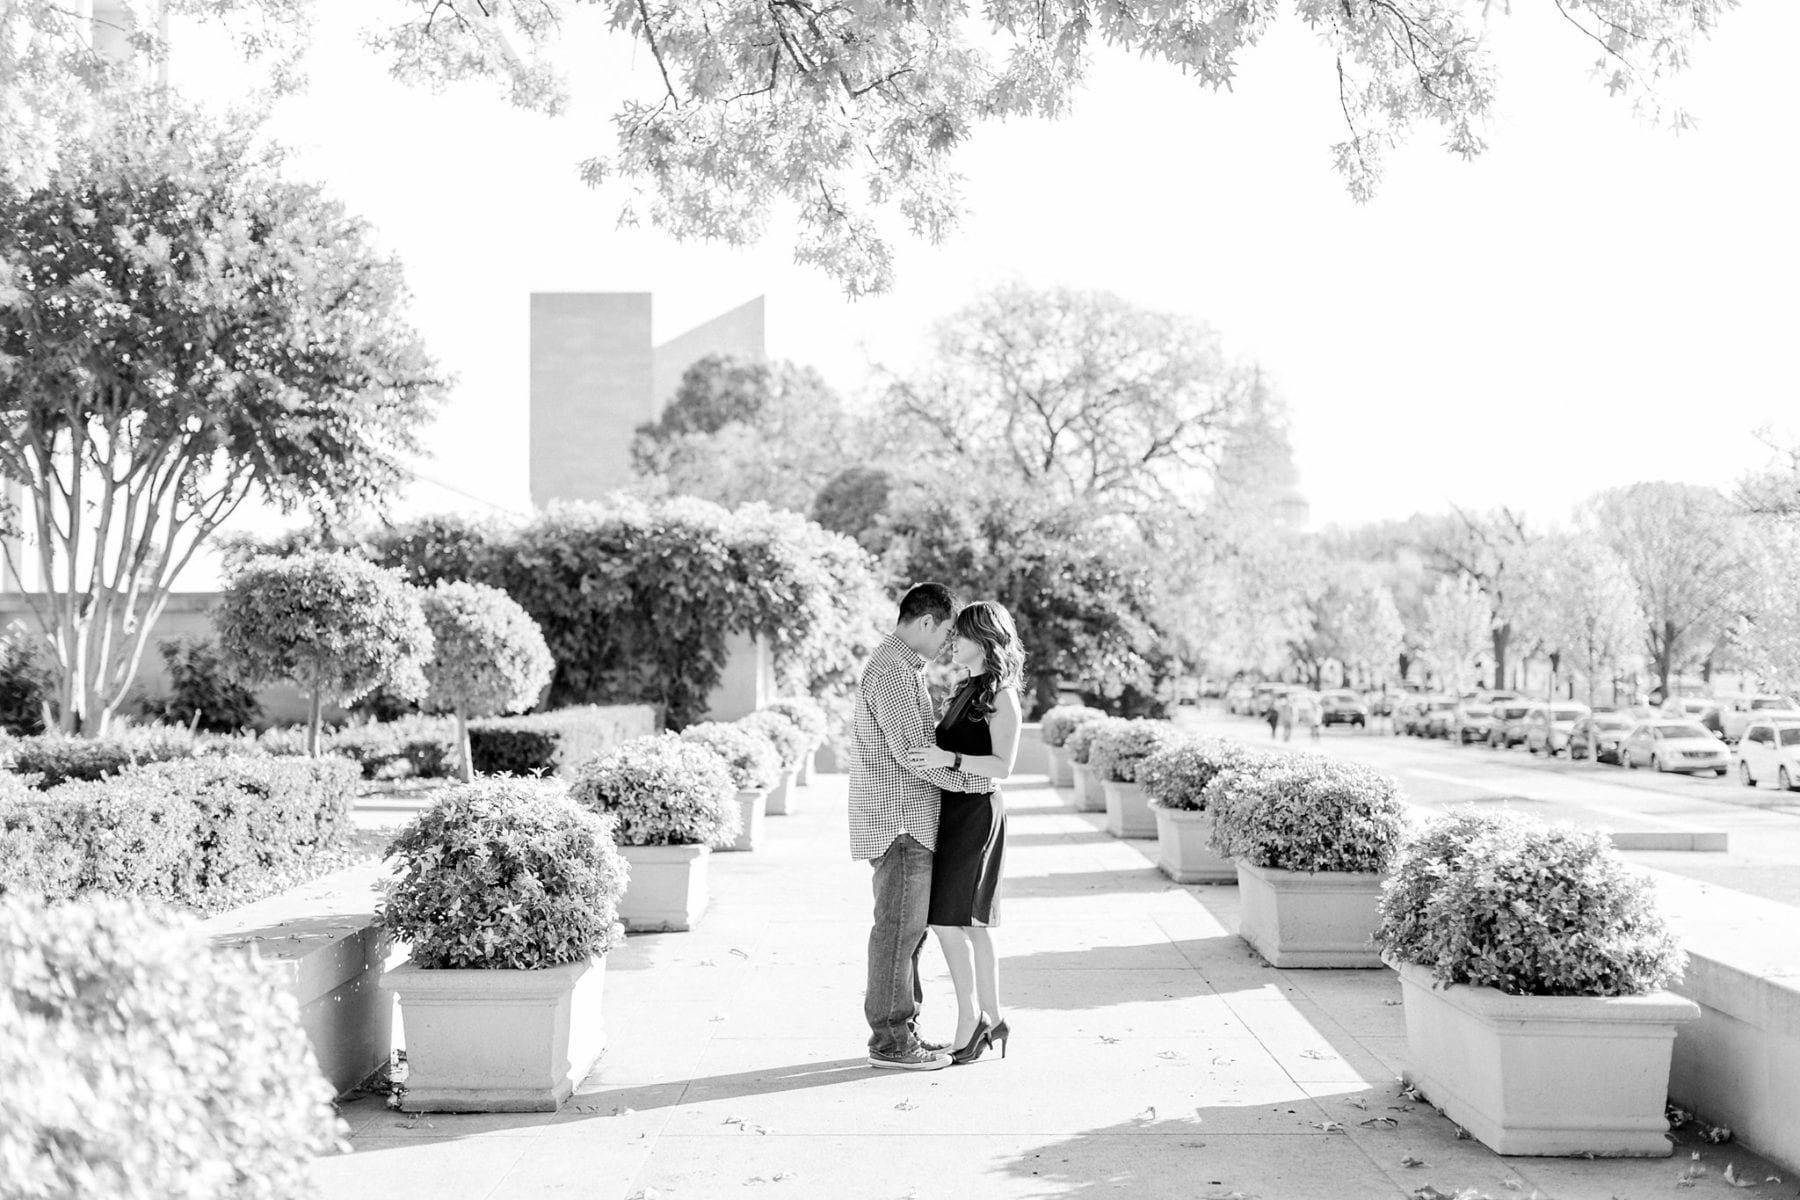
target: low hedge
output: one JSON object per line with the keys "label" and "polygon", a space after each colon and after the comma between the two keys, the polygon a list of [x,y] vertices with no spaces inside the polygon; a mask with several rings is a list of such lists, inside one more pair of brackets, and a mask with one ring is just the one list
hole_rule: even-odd
{"label": "low hedge", "polygon": [[106,896],[57,905],[15,895],[0,900],[0,1121],[0,1194],[9,1197],[107,1197],[113,1200],[160,1200],[165,1197],[235,1197],[286,1200],[312,1195],[307,1168],[313,1159],[345,1149],[346,1126],[338,1119],[293,998],[277,974],[242,953],[214,954],[193,918]]}
{"label": "low hedge", "polygon": [[196,754],[196,741],[186,730],[163,726],[146,726],[99,738],[78,738],[55,732],[21,738],[7,744],[4,753],[7,767],[16,773],[39,776],[39,788],[50,788],[71,780],[95,781],[139,764],[189,758]]}
{"label": "low hedge", "polygon": [[486,718],[469,722],[472,767],[477,774],[571,774],[577,765],[636,736],[648,735],[658,727],[654,719],[640,720],[647,710],[637,705],[613,706],[592,705],[571,707],[524,715]]}
{"label": "low hedge", "polygon": [[[324,749],[331,754],[348,758],[360,764],[365,779],[442,778],[455,772],[455,719],[412,715],[385,722],[354,723],[333,731],[325,737]],[[299,744],[304,751],[304,730]]]}
{"label": "low hedge", "polygon": [[93,892],[136,897],[209,909],[222,908],[259,877],[341,843],[349,830],[349,816],[360,769],[341,759],[280,759],[263,756],[201,759],[129,768],[99,781],[74,780],[38,793],[13,780],[0,792],[0,891],[62,899]]}
{"label": "low hedge", "polygon": [[1040,734],[1045,745],[1054,748],[1062,748],[1077,726],[1086,721],[1099,719],[1107,715],[1103,710],[1082,705],[1057,705],[1046,710],[1040,720]]}
{"label": "low hedge", "polygon": [[1136,769],[1137,781],[1143,786],[1152,805],[1177,811],[1204,811],[1206,807],[1205,792],[1215,777],[1245,756],[1246,752],[1241,745],[1214,738],[1191,738],[1163,746],[1143,759]]}

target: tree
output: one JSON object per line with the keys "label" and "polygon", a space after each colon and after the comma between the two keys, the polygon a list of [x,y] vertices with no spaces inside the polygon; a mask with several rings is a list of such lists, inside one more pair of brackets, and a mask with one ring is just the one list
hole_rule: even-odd
{"label": "tree", "polygon": [[285,559],[259,558],[251,561],[228,581],[213,616],[223,660],[246,683],[290,681],[309,694],[308,753],[318,756],[323,702],[348,703],[379,685],[415,699],[428,690],[422,666],[432,658],[434,642],[416,591],[394,573],[351,556],[315,552]]}
{"label": "tree", "polygon": [[1748,666],[1762,676],[1763,685],[1790,695],[1800,690],[1800,603],[1796,603],[1792,581],[1793,564],[1800,559],[1800,527],[1787,522],[1758,521],[1753,527],[1754,566],[1743,594],[1743,613],[1734,624],[1730,640]]}
{"label": "tree", "polygon": [[915,446],[954,473],[1001,474],[1059,502],[1134,511],[1175,502],[1197,504],[1208,493],[1224,439],[1248,411],[1254,379],[1226,365],[1215,330],[1184,316],[1143,309],[1109,293],[1008,285],[989,292],[937,324],[933,362],[913,378],[894,378],[885,404],[897,427],[884,441]]}
{"label": "tree", "polygon": [[468,718],[529,710],[549,684],[555,665],[540,628],[525,610],[500,589],[474,583],[441,581],[421,593],[422,608],[436,651],[423,670],[428,689],[422,701],[428,710],[454,712],[457,724],[459,778],[465,783],[474,780],[468,732]]}
{"label": "tree", "polygon": [[879,530],[880,518],[886,513],[895,484],[894,474],[885,468],[863,464],[847,467],[827,481],[815,496],[811,512],[812,519],[826,529],[852,538],[872,552],[879,553],[882,548]]}
{"label": "tree", "polygon": [[1661,481],[1639,483],[1598,493],[1584,505],[1584,518],[1596,537],[1618,554],[1636,587],[1639,606],[1645,619],[1644,644],[1663,693],[1667,694],[1672,675],[1704,657],[1712,642],[1724,638],[1738,617],[1746,588],[1753,582],[1753,555],[1736,509],[1716,488]]}
{"label": "tree", "polygon": [[658,481],[670,493],[697,497],[727,506],[756,501],[798,512],[808,511],[818,491],[847,463],[864,459],[865,449],[860,423],[814,369],[790,363],[752,363],[721,355],[704,357],[688,368],[674,398],[659,420],[639,427],[630,450],[638,474]]}
{"label": "tree", "polygon": [[1570,667],[1585,677],[1588,704],[1594,704],[1599,680],[1611,677],[1633,653],[1645,624],[1636,587],[1624,562],[1608,547],[1589,536],[1563,534],[1549,536],[1531,546],[1515,570],[1517,624],[1551,660],[1550,694],[1554,696],[1557,672]]}
{"label": "tree", "polygon": [[1491,615],[1490,637],[1494,688],[1505,688],[1509,649],[1513,635],[1513,613],[1509,590],[1511,565],[1523,556],[1532,539],[1522,513],[1504,507],[1485,513],[1472,512],[1453,506],[1450,516],[1417,518],[1421,550],[1435,567],[1446,575],[1470,578],[1487,594]]}
{"label": "tree", "polygon": [[996,600],[1011,612],[1027,654],[1026,672],[1039,708],[1054,704],[1061,681],[1090,681],[1108,695],[1148,683],[1151,590],[1146,565],[1125,537],[1096,523],[1091,512],[1004,487],[983,488],[973,483],[955,491],[920,492],[887,518],[893,540],[884,563],[896,585],[931,579],[949,581],[964,597]]}
{"label": "tree", "polygon": [[1424,603],[1425,624],[1420,633],[1421,655],[1439,676],[1440,686],[1453,693],[1463,691],[1473,679],[1480,658],[1490,646],[1494,617],[1487,595],[1476,580],[1466,573],[1440,579]]}
{"label": "tree", "polygon": [[369,228],[316,188],[282,178],[280,152],[256,149],[253,121],[214,122],[172,105],[167,111],[127,106],[85,140],[70,139],[42,185],[0,172],[0,472],[28,486],[39,564],[52,590],[31,599],[55,679],[50,699],[60,728],[92,735],[105,731],[136,676],[146,642],[179,573],[202,543],[254,492],[288,512],[304,506],[322,514],[382,510],[440,382],[416,334],[402,319],[406,298],[398,265],[373,253]]}
{"label": "tree", "polygon": [[[1244,54],[1264,38],[1276,6],[1230,0],[1154,5],[1118,0],[996,0],[974,17],[960,3],[830,6],[806,2],[614,0],[606,5],[615,36],[629,40],[653,68],[613,116],[614,142],[581,165],[588,182],[625,181],[636,193],[621,216],[634,221],[640,211],[673,237],[747,244],[760,239],[772,215],[791,210],[798,226],[795,260],[823,269],[852,296],[888,290],[894,271],[884,221],[895,216],[915,235],[936,243],[955,227],[963,208],[954,154],[982,125],[1022,117],[1056,118],[1071,110],[1093,53],[1104,47],[1145,57],[1213,89],[1230,88]],[[1381,181],[1384,155],[1422,125],[1443,130],[1445,149],[1467,159],[1482,153],[1499,70],[1486,31],[1511,5],[1446,4],[1439,0],[1295,0],[1291,11],[1329,47],[1330,112],[1345,124],[1330,156],[1354,197],[1366,201]],[[554,62],[576,0],[508,4],[482,0],[414,0],[378,8],[365,37],[398,76],[434,88],[468,78],[493,81],[519,107],[554,115],[568,108],[568,90]],[[1649,119],[1681,129],[1689,118],[1663,100],[1661,89],[1737,0],[1592,0],[1557,5],[1571,33],[1597,47],[1596,75]],[[23,129],[66,111],[69,94],[82,95],[90,29],[75,6],[11,4],[0,7],[0,117],[17,116]],[[172,0],[174,10],[248,29],[246,51],[263,51],[278,81],[289,79],[308,8],[301,0]],[[156,55],[154,0],[112,0],[142,14],[140,44]]]}

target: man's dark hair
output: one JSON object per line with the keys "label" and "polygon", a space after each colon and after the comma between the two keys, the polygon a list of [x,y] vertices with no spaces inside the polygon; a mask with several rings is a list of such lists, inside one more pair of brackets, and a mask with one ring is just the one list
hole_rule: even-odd
{"label": "man's dark hair", "polygon": [[923,616],[930,616],[940,621],[946,622],[954,618],[958,606],[954,595],[946,586],[936,583],[919,583],[910,588],[902,598],[899,608],[899,623],[904,624]]}

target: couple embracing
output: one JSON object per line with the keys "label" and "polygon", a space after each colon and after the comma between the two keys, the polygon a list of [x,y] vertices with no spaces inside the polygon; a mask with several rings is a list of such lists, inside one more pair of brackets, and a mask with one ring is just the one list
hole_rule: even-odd
{"label": "couple embracing", "polygon": [[[1005,812],[997,784],[1013,771],[1022,720],[1020,696],[1024,654],[1009,613],[997,603],[982,600],[962,608],[944,585],[926,582],[912,587],[900,602],[897,624],[864,667],[855,710],[849,800],[852,856],[873,865],[874,921],[869,941],[865,1015],[871,1028],[868,1061],[873,1068],[928,1070],[974,1061],[993,1045],[1004,1055],[1011,1029],[1000,1007],[994,928],[999,922],[999,884],[1004,850]],[[929,929],[938,937],[956,992],[959,1019],[948,1044],[926,1041],[917,1026],[922,997],[917,965]],[[964,678],[939,719],[924,681],[924,667],[947,647]]]}

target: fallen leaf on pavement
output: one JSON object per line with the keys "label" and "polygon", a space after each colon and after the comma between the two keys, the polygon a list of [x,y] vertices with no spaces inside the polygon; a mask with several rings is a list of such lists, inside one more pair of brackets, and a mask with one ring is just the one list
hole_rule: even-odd
{"label": "fallen leaf on pavement", "polygon": [[1402,1165],[1409,1168],[1416,1168],[1426,1166],[1425,1161],[1409,1154],[1405,1156],[1400,1160]]}
{"label": "fallen leaf on pavement", "polygon": [[1314,1049],[1310,1049],[1303,1052],[1301,1056],[1304,1058],[1316,1060],[1328,1060],[1337,1057],[1332,1054]]}
{"label": "fallen leaf on pavement", "polygon": [[1350,1098],[1347,1102],[1352,1106],[1360,1110],[1367,1111],[1367,1102],[1359,1098]]}
{"label": "fallen leaf on pavement", "polygon": [[1360,1125],[1381,1129],[1397,1128],[1398,1123],[1397,1119],[1389,1117],[1372,1117],[1359,1122]]}
{"label": "fallen leaf on pavement", "polygon": [[1177,1060],[1185,1057],[1181,1052],[1175,1051],[1163,1051],[1156,1054],[1159,1059],[1172,1060]]}
{"label": "fallen leaf on pavement", "polygon": [[1731,1141],[1733,1137],[1733,1131],[1726,1125],[1706,1126],[1699,1135],[1703,1141],[1714,1144],[1721,1144]]}
{"label": "fallen leaf on pavement", "polygon": [[1342,1132],[1345,1128],[1341,1122],[1327,1120],[1320,1122],[1321,1121],[1309,1122],[1313,1127],[1327,1133],[1334,1132]]}
{"label": "fallen leaf on pavement", "polygon": [[1722,1177],[1725,1182],[1735,1187],[1742,1188],[1750,1188],[1760,1186],[1753,1180],[1745,1179],[1736,1175],[1734,1171],[1734,1164],[1727,1164]]}
{"label": "fallen leaf on pavement", "polygon": [[1211,1060],[1213,1065],[1231,1065],[1235,1063],[1235,1058],[1228,1056],[1216,1056]]}
{"label": "fallen leaf on pavement", "polygon": [[1156,1110],[1154,1106],[1150,1106],[1136,1115],[1134,1119],[1143,1121],[1156,1119]]}
{"label": "fallen leaf on pavement", "polygon": [[1503,1181],[1503,1187],[1508,1190],[1517,1191],[1523,1190],[1525,1186],[1524,1181],[1517,1179],[1508,1179]]}
{"label": "fallen leaf on pavement", "polygon": [[905,1098],[894,1105],[895,1109],[902,1111],[911,1111],[918,1108],[919,1104],[914,1100],[910,1098]]}
{"label": "fallen leaf on pavement", "polygon": [[1120,1040],[1119,1038],[1107,1035],[1100,1035],[1100,1040],[1106,1044],[1112,1044],[1116,1043]]}

